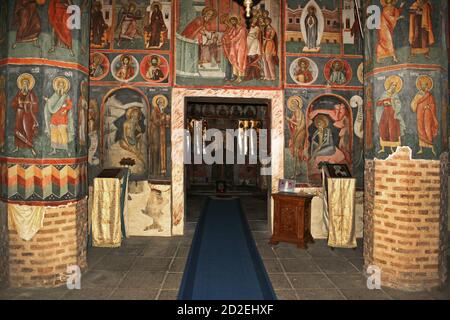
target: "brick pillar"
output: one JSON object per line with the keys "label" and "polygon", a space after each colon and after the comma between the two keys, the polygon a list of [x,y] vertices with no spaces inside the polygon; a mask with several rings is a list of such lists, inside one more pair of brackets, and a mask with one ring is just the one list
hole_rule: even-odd
{"label": "brick pillar", "polygon": [[[0,25],[0,113],[0,119],[5,119],[0,128],[0,169],[1,201],[6,205],[5,212],[24,212],[31,207],[44,207],[43,225],[31,240],[25,242],[12,225],[8,225],[9,247],[8,274],[10,287],[46,287],[59,285],[65,282],[67,266],[78,265],[82,268],[86,267],[87,207],[86,203],[87,175],[87,122],[89,42],[89,23],[90,1],[83,0],[75,1],[81,10],[81,30],[74,24],[71,28],[67,28],[67,21],[75,22],[78,18],[67,13],[67,1],[48,0],[21,4],[16,1],[1,1],[0,13],[8,15],[3,20],[11,21],[15,6],[21,6],[33,16],[33,21],[18,21],[17,25],[10,24]],[[6,241],[3,230],[5,226],[3,216],[0,222],[0,245]],[[16,29],[19,24],[29,24],[24,32]],[[1,251],[0,266],[5,257]],[[3,275],[0,271],[0,282]]]}
{"label": "brick pillar", "polygon": [[[427,1],[421,9],[422,15],[414,15],[420,5],[418,1],[408,0],[402,8],[399,2],[393,6],[380,7],[384,16],[392,14],[406,17],[397,21],[391,36],[382,16],[380,29],[369,30],[366,25],[365,80],[366,93],[365,100],[365,138],[366,177],[364,250],[365,266],[375,265],[381,268],[382,286],[411,291],[418,291],[437,287],[444,283],[447,276],[446,255],[448,191],[448,146],[447,142],[448,72],[447,52],[446,34],[448,29],[447,1]],[[421,17],[429,17],[432,23],[416,30],[414,26],[422,26]],[[380,1],[367,1],[367,5],[380,5]]]}

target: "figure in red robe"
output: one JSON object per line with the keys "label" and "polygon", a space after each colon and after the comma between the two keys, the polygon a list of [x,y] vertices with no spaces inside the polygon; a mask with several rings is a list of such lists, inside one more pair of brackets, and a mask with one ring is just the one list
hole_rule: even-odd
{"label": "figure in red robe", "polygon": [[395,7],[396,0],[383,0],[382,5],[384,2],[381,18],[380,24],[380,28],[378,31],[378,41],[376,49],[377,62],[380,62],[380,60],[385,58],[392,57],[394,62],[398,62],[394,46],[394,30],[396,26],[399,19],[404,18],[401,14],[403,7],[404,3],[403,2],[399,8]]}
{"label": "figure in red robe", "polygon": [[265,27],[263,40],[264,42],[263,51],[264,73],[265,77],[264,80],[271,81],[276,80],[276,66],[279,62],[278,57],[278,43],[277,34],[275,30],[271,25],[272,19],[267,17],[264,20]]}
{"label": "figure in red robe", "polygon": [[24,74],[19,77],[18,81],[19,91],[13,99],[11,103],[12,108],[16,113],[14,134],[15,148],[12,152],[16,152],[20,149],[18,148],[31,150],[32,154],[36,157],[36,153],[33,147],[33,140],[37,132],[38,127],[39,127],[37,119],[38,107],[38,98],[32,89],[35,82],[33,77],[28,74]]}
{"label": "figure in red robe", "polygon": [[244,25],[239,24],[239,20],[235,15],[229,18],[230,27],[223,37],[223,48],[224,54],[230,63],[232,67],[232,72],[234,76],[233,81],[240,84],[245,76],[245,74],[247,63],[247,31]]}
{"label": "figure in red robe", "polygon": [[52,46],[49,51],[50,53],[55,51],[56,46],[62,47],[66,47],[70,51],[70,55],[74,57],[74,53],[72,49],[72,34],[70,30],[67,25],[67,21],[69,21],[71,16],[67,11],[68,7],[72,4],[70,0],[50,0],[49,4],[48,11],[49,22],[53,30],[53,41]]}
{"label": "figure in red robe", "polygon": [[436,105],[434,97],[430,91],[432,87],[432,79],[427,76],[421,76],[417,82],[417,84],[419,91],[416,95],[411,103],[411,110],[416,113],[417,119],[417,129],[419,141],[419,150],[418,154],[423,154],[423,148],[427,148],[431,149],[432,153],[436,155],[433,143],[434,138],[438,135],[439,123],[436,114]]}

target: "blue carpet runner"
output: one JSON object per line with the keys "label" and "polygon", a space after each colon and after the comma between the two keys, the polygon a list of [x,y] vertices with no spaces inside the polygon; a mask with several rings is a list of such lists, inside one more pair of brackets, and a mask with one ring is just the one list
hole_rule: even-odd
{"label": "blue carpet runner", "polygon": [[178,296],[178,300],[275,300],[276,296],[254,241],[239,199],[234,198],[221,200],[208,198],[206,201],[196,229],[189,255],[187,260],[183,277]]}

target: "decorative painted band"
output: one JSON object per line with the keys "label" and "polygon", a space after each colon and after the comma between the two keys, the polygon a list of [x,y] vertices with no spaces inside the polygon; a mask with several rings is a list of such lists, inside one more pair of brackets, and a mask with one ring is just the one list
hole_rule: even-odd
{"label": "decorative painted band", "polygon": [[80,163],[64,164],[40,164],[18,163],[0,163],[0,183],[2,190],[0,198],[5,201],[24,202],[48,202],[77,200],[83,198],[87,193],[87,163],[84,161]]}
{"label": "decorative painted band", "polygon": [[49,66],[65,68],[74,70],[78,70],[88,75],[89,73],[89,68],[80,64],[60,61],[51,60],[42,58],[7,58],[0,61],[0,65],[18,65],[22,66],[26,65]]}

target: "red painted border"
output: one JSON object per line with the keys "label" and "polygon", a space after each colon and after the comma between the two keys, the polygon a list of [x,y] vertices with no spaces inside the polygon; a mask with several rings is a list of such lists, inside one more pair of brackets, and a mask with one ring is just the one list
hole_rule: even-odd
{"label": "red painted border", "polygon": [[48,159],[19,158],[0,157],[0,164],[11,164],[42,165],[63,165],[80,164],[87,163],[88,159],[87,157],[74,158]]}
{"label": "red painted border", "polygon": [[90,70],[86,67],[76,63],[64,62],[55,60],[51,60],[42,58],[7,58],[0,61],[0,66],[8,64],[9,65],[44,65],[49,66],[66,68],[80,71],[88,75]]}

